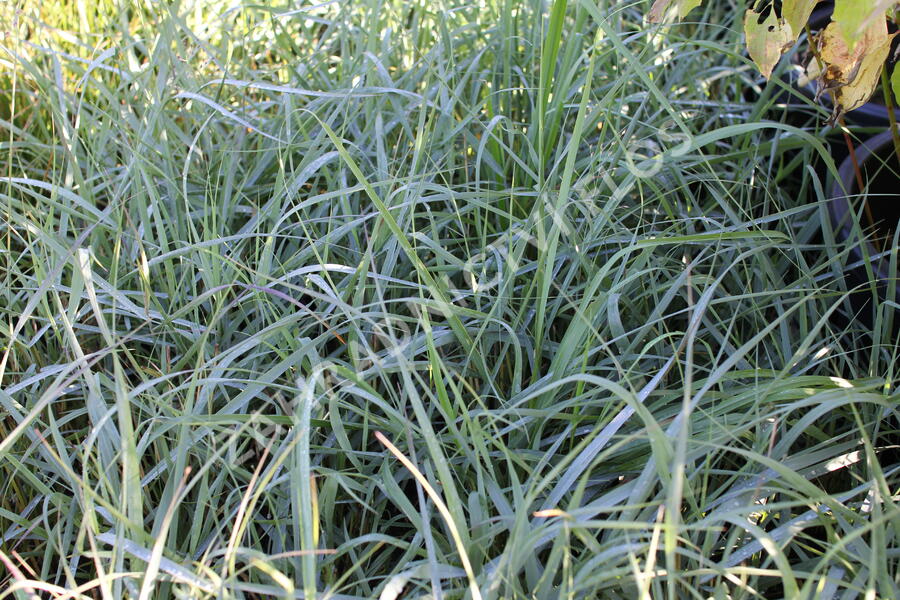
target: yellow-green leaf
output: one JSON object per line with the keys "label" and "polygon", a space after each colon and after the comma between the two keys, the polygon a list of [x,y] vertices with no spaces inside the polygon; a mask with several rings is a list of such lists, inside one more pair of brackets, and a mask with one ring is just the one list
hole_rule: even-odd
{"label": "yellow-green leaf", "polygon": [[760,22],[761,15],[750,8],[745,14],[744,27],[748,52],[764,77],[768,78],[785,50],[791,46],[795,38],[790,25],[784,20],[777,17],[774,10],[770,10],[766,18]]}
{"label": "yellow-green leaf", "polygon": [[784,19],[790,27],[795,39],[804,28],[812,12],[819,0],[784,0],[782,7],[782,14]]}
{"label": "yellow-green leaf", "polygon": [[702,4],[702,0],[655,0],[647,17],[649,22],[654,23],[668,22],[672,20],[676,17],[682,19],[694,8]]}
{"label": "yellow-green leaf", "polygon": [[891,85],[895,99],[895,105],[900,105],[900,68],[895,67],[891,79]]}

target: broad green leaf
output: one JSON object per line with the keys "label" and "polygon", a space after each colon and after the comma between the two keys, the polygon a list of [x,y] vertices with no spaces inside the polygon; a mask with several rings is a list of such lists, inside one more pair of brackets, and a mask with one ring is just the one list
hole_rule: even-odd
{"label": "broad green leaf", "polygon": [[682,20],[693,8],[702,5],[702,0],[655,0],[648,15],[648,22],[655,23],[672,21],[674,16]]}
{"label": "broad green leaf", "polygon": [[889,52],[893,35],[888,34],[886,20],[876,20],[864,31],[853,48],[848,47],[842,25],[833,21],[822,33],[818,41],[821,59],[825,65],[825,70],[820,76],[820,87],[826,90],[834,90],[835,100],[835,116],[855,109],[866,103],[871,96],[880,78],[881,70]]}
{"label": "broad green leaf", "polygon": [[865,32],[877,21],[885,21],[886,13],[889,8],[898,4],[898,0],[836,0],[832,20],[840,24],[844,40],[849,48],[853,49],[865,34]]}
{"label": "broad green leaf", "polygon": [[785,50],[791,46],[795,37],[790,25],[785,21],[777,17],[774,10],[770,10],[765,19],[760,22],[761,15],[750,8],[745,14],[744,25],[748,52],[764,77],[768,78]]}

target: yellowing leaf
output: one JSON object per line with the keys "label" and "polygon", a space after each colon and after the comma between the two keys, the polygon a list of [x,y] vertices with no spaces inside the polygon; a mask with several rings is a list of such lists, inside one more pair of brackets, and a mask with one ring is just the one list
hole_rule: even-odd
{"label": "yellowing leaf", "polygon": [[833,90],[835,102],[835,118],[844,112],[853,110],[867,103],[880,79],[881,70],[890,50],[891,42],[894,36],[888,34],[886,21],[881,19],[874,21],[865,29],[852,49],[847,44],[841,23],[833,22],[824,30],[817,41],[820,55],[825,67],[819,78],[820,90]]}
{"label": "yellowing leaf", "polygon": [[871,97],[881,77],[881,71],[890,49],[890,44],[894,35],[890,35],[881,45],[872,49],[871,53],[865,55],[857,75],[851,83],[846,86],[839,88],[836,94],[836,99],[839,105],[835,110],[851,111],[865,104]]}
{"label": "yellowing leaf", "polygon": [[678,18],[682,19],[694,8],[702,4],[702,0],[655,0],[647,16],[649,22],[654,23],[669,22],[676,14]]}
{"label": "yellowing leaf", "polygon": [[791,26],[784,19],[779,19],[774,10],[769,10],[765,19],[760,21],[761,15],[750,8],[745,14],[744,27],[748,52],[763,76],[768,78],[777,64],[784,51],[790,47],[795,39]]}

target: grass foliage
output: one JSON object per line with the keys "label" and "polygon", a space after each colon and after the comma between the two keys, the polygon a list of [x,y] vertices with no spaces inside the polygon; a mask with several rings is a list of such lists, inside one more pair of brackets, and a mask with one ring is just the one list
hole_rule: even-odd
{"label": "grass foliage", "polygon": [[[3,352],[0,367],[0,542],[4,598],[536,598],[892,598],[900,596],[895,303],[845,277],[850,254],[828,226],[823,191],[831,165],[813,120],[778,123],[778,83],[759,89],[735,27],[731,2],[709,3],[703,18],[662,32],[643,25],[644,1],[345,1],[269,6],[248,2],[13,2],[0,6],[0,174]],[[852,316],[873,313],[870,326]]]}

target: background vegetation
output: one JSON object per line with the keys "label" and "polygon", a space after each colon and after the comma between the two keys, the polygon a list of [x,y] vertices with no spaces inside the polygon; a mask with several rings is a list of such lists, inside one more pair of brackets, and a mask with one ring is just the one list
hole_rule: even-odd
{"label": "background vegetation", "polygon": [[783,83],[759,84],[738,32],[742,6],[714,1],[664,35],[643,23],[647,2],[369,1],[269,6],[246,2],[18,2],[0,6],[0,91],[3,314],[0,407],[0,555],[4,598],[645,598],[893,598],[899,595],[895,299],[846,278],[849,254],[828,226],[823,189],[832,167],[819,127],[826,113],[797,96],[786,110]]}

